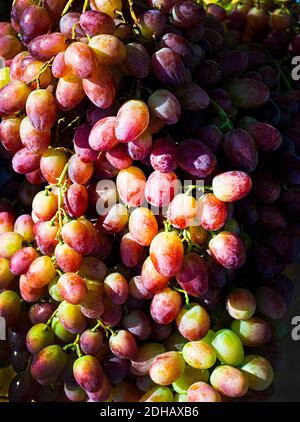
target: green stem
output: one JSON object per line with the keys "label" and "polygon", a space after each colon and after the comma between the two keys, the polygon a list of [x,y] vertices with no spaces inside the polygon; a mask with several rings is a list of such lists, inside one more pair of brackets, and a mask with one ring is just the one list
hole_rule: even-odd
{"label": "green stem", "polygon": [[228,115],[225,111],[217,102],[210,98],[210,102],[218,111],[221,118],[223,122],[222,126],[221,124],[221,129],[227,129],[231,130],[234,129],[234,126],[231,120]]}
{"label": "green stem", "polygon": [[89,4],[89,0],[85,0],[84,3],[83,10],[82,11],[83,13],[87,11]]}
{"label": "green stem", "polygon": [[185,290],[180,288],[174,287],[174,290],[180,293],[184,294],[186,306],[188,310],[190,307],[190,300],[188,294]]}
{"label": "green stem", "polygon": [[134,10],[133,7],[133,0],[127,0],[128,2],[130,13],[132,18],[134,22],[138,29],[139,27],[140,26]]}
{"label": "green stem", "polygon": [[40,71],[38,73],[32,80],[25,84],[28,86],[30,86],[32,83],[37,82],[37,87],[39,90],[40,86],[40,77],[47,69],[50,66],[54,59],[54,57],[48,61],[44,63],[41,67]]}
{"label": "green stem", "polygon": [[46,324],[48,326],[50,326],[54,317],[57,315],[58,309],[56,309],[48,320]]}
{"label": "green stem", "polygon": [[106,325],[101,319],[97,319],[97,323],[92,329],[93,333],[94,332],[100,327],[103,328],[107,337],[110,335],[116,335],[116,332],[112,329],[110,325]]}
{"label": "green stem", "polygon": [[62,16],[64,16],[70,9],[71,8],[74,1],[75,0],[69,0],[66,5],[61,15]]}

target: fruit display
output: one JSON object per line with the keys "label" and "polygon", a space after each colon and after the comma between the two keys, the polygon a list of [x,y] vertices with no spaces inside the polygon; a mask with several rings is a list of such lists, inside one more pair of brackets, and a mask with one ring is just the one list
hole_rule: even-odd
{"label": "fruit display", "polygon": [[286,265],[296,263],[300,256],[300,83],[292,78],[292,58],[300,55],[299,8],[289,2],[260,0],[223,1],[169,0],[14,0],[9,21],[0,23],[0,53],[3,65],[0,71],[0,316],[6,327],[0,342],[0,369],[10,376],[5,388],[0,386],[0,398],[13,402],[214,402],[270,400],[276,386],[276,372],[282,363],[281,344],[286,334],[284,320],[293,299],[293,283],[284,272]]}

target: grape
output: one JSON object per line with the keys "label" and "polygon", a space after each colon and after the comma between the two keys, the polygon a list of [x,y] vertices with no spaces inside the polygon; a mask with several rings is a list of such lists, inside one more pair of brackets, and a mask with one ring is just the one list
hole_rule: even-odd
{"label": "grape", "polygon": [[85,12],[80,15],[80,25],[86,34],[87,34],[91,37],[101,34],[107,34],[112,35],[115,31],[116,27],[112,17],[105,13],[101,11],[90,10]]}
{"label": "grape", "polygon": [[108,401],[110,394],[111,390],[111,386],[109,381],[107,377],[105,375],[103,381],[103,382],[101,387],[99,391],[92,393],[88,392],[87,394],[89,398],[89,401],[96,402],[103,402]]}
{"label": "grape", "polygon": [[111,393],[111,397],[113,402],[138,402],[141,396],[141,393],[139,392],[134,384],[128,381],[124,381],[112,388]]}
{"label": "grape", "polygon": [[23,145],[31,152],[38,155],[44,153],[48,148],[50,144],[51,137],[50,130],[45,130],[41,131],[34,128],[30,121],[28,117],[25,117],[22,121],[20,125],[20,138]]}
{"label": "grape", "polygon": [[207,177],[209,175],[213,172],[216,166],[216,159],[214,155],[210,149],[200,141],[196,139],[187,139],[181,143],[178,150],[179,156],[179,166],[188,173],[194,176],[201,178]]}
{"label": "grape", "polygon": [[103,280],[107,272],[107,269],[105,264],[99,259],[92,257],[83,257],[79,272],[80,274],[81,275],[87,278],[92,278],[96,279]]}
{"label": "grape", "polygon": [[152,300],[150,308],[150,312],[153,320],[160,324],[168,324],[174,321],[180,311],[182,302],[181,297],[179,293],[167,287],[159,292],[155,294]]}
{"label": "grape", "polygon": [[16,31],[13,28],[12,24],[8,22],[0,22],[0,36],[9,35],[16,35]]}
{"label": "grape", "polygon": [[189,229],[190,234],[191,238],[191,241],[196,244],[201,245],[206,241],[207,235],[208,234],[206,230],[205,230],[200,226],[190,226]]}
{"label": "grape", "polygon": [[136,385],[139,390],[143,392],[147,392],[156,386],[155,385],[155,384],[151,379],[149,375],[144,375],[146,376],[140,376],[136,377]]}
{"label": "grape", "polygon": [[227,217],[227,207],[225,203],[217,198],[213,193],[207,193],[202,196],[198,201],[197,214],[198,220],[201,225],[204,229],[213,231],[218,230],[224,225]]}
{"label": "grape", "polygon": [[243,321],[236,320],[232,322],[231,328],[240,338],[243,344],[248,347],[257,347],[269,342],[271,338],[271,329],[269,324],[265,321],[259,318],[253,317],[247,320]]}
{"label": "grape", "polygon": [[76,184],[82,184],[82,185],[88,182],[88,181],[91,177],[93,173],[93,163],[86,163],[80,160],[81,159],[76,156],[78,155],[73,155],[69,161],[68,172],[68,174],[72,182]]}
{"label": "grape", "polygon": [[224,137],[223,145],[223,149],[226,157],[231,165],[235,168],[247,172],[252,172],[256,168],[258,161],[258,153],[255,144],[254,140],[251,135],[242,129],[237,129],[226,133]]}
{"label": "grape", "polygon": [[114,147],[109,151],[106,153],[106,157],[110,164],[114,167],[120,170],[125,169],[131,167],[133,161],[128,152],[128,146],[124,144],[120,143]]}
{"label": "grape", "polygon": [[126,58],[123,60],[122,65],[126,72],[127,73],[139,79],[145,78],[150,72],[150,59],[149,55],[147,51],[143,45],[135,42],[131,42],[126,45]]}
{"label": "grape", "polygon": [[184,361],[182,357],[179,352],[169,351],[161,354],[154,358],[151,364],[149,369],[149,373],[151,378],[156,384],[164,386],[172,384],[175,381],[184,373],[185,365]]}
{"label": "grape", "polygon": [[283,141],[282,137],[280,133],[276,128],[269,124],[264,122],[249,122],[244,128],[251,134],[254,139],[258,149],[265,152],[275,151],[280,147]]}
{"label": "grape", "polygon": [[181,113],[181,109],[180,104],[174,94],[169,91],[165,89],[161,89],[153,92],[150,96],[148,100],[148,105],[150,110],[161,120],[167,125],[171,125],[175,124],[179,120]]}
{"label": "grape", "polygon": [[255,312],[256,308],[256,303],[255,298],[249,290],[241,288],[237,288],[232,291],[227,297],[226,306],[229,313],[231,317],[237,320],[247,320],[252,317]]}
{"label": "grape", "polygon": [[63,351],[60,346],[56,345],[49,345],[40,351],[35,357],[32,363],[31,362],[30,372],[33,378],[37,380],[40,384],[44,385],[48,385],[56,381],[65,366],[67,362],[67,355]]}
{"label": "grape", "polygon": [[68,272],[64,274],[58,279],[57,286],[59,293],[63,299],[72,304],[77,305],[83,301],[84,301],[87,295],[87,288],[85,283],[83,279],[77,274]]}
{"label": "grape", "polygon": [[31,402],[34,397],[37,388],[37,384],[35,380],[34,380],[29,373],[24,371],[16,375],[11,382],[9,388],[8,397],[10,402]]}
{"label": "grape", "polygon": [[85,330],[81,335],[80,338],[80,347],[82,351],[86,354],[96,356],[99,351],[101,348],[103,344],[103,337],[100,331]]}
{"label": "grape", "polygon": [[129,285],[129,292],[132,297],[139,300],[144,299],[148,299],[152,298],[153,295],[145,289],[141,276],[135,276],[130,280]]}
{"label": "grape", "polygon": [[96,161],[98,156],[98,152],[93,150],[90,146],[88,141],[91,130],[91,127],[87,124],[83,124],[76,128],[74,135],[74,147],[76,154],[80,160],[87,163]]}
{"label": "grape", "polygon": [[185,344],[182,350],[182,355],[186,363],[192,367],[198,369],[207,369],[211,367],[215,364],[216,360],[216,354],[214,349],[211,345],[204,341],[192,341],[194,342],[189,342]]}
{"label": "grape", "polygon": [[126,233],[122,238],[120,244],[120,253],[121,259],[125,266],[130,268],[135,267],[139,263],[141,258],[144,251],[144,250],[143,246],[139,244],[136,240],[130,233]]}
{"label": "grape", "polygon": [[104,305],[102,297],[98,292],[90,288],[84,300],[81,302],[80,307],[82,314],[88,318],[92,319],[96,319],[104,313]]}
{"label": "grape", "polygon": [[10,74],[10,69],[9,67],[5,67],[1,69],[0,70],[0,89],[1,89],[5,86],[11,81]]}
{"label": "grape", "polygon": [[66,205],[68,212],[69,215],[73,217],[77,217],[77,218],[85,214],[86,210],[88,206],[88,193],[86,188],[82,185],[71,185],[68,189],[66,195]]}
{"label": "grape", "polygon": [[37,303],[31,306],[30,310],[29,311],[29,317],[32,324],[45,323],[47,322],[53,313],[55,308],[54,303],[42,302],[41,303]]}
{"label": "grape", "polygon": [[271,204],[262,205],[259,209],[259,216],[258,223],[265,231],[273,232],[285,230],[288,226],[288,222],[285,216],[275,205]]}
{"label": "grape", "polygon": [[19,318],[21,311],[21,305],[20,298],[16,292],[9,290],[5,290],[0,293],[0,316],[4,318],[8,327],[12,326]]}
{"label": "grape", "polygon": [[46,152],[42,155],[40,164],[41,168],[41,172],[43,176],[47,181],[49,183],[57,183],[58,180],[67,162],[67,157],[65,152],[50,147]]}
{"label": "grape", "polygon": [[27,45],[32,39],[40,35],[47,33],[50,28],[51,24],[50,17],[48,11],[44,7],[40,7],[35,5],[32,5],[27,7],[21,15],[19,23],[20,27],[20,31],[22,38],[23,42]]}
{"label": "grape", "polygon": [[43,254],[50,256],[52,256],[53,253],[57,244],[58,244],[57,236],[58,230],[58,224],[53,224],[53,226],[51,222],[44,222],[44,223],[40,221],[37,227],[36,228],[36,240],[38,247]]}
{"label": "grape", "polygon": [[177,272],[176,276],[176,280],[185,291],[190,295],[196,297],[200,297],[208,291],[208,281],[209,275],[208,268],[204,260],[200,256],[195,253],[189,253],[184,256],[183,263],[181,269]]}
{"label": "grape", "polygon": [[224,395],[228,397],[240,397],[244,396],[247,392],[248,388],[248,381],[247,377],[243,372],[238,369],[228,365],[222,365],[215,368],[211,374],[210,381],[213,387],[218,391]]}
{"label": "grape", "polygon": [[118,140],[122,142],[127,143],[133,141],[141,135],[146,129],[148,125],[149,121],[149,111],[147,105],[143,102],[139,100],[130,100],[122,105],[118,112],[115,124],[115,133]]}
{"label": "grape", "polygon": [[43,131],[51,129],[55,122],[56,118],[57,107],[55,101],[53,94],[49,91],[40,89],[32,92],[28,97],[26,103],[26,112],[33,126],[36,130]]}
{"label": "grape", "polygon": [[74,341],[76,337],[75,334],[73,334],[65,329],[58,319],[59,318],[55,316],[52,321],[51,326],[56,337],[61,342],[66,344]]}
{"label": "grape", "polygon": [[72,40],[72,38],[84,38],[85,36],[85,32],[82,27],[79,23],[80,19],[80,13],[74,12],[70,12],[62,16],[59,22],[59,27],[60,31],[67,39]]}
{"label": "grape", "polygon": [[140,29],[142,34],[146,39],[150,39],[154,37],[155,36],[160,36],[162,33],[164,29],[166,22],[166,18],[163,12],[162,12],[158,10],[149,10],[145,12],[139,17],[139,19]]}
{"label": "grape", "polygon": [[171,12],[171,22],[176,26],[183,28],[188,28],[195,25],[203,22],[206,16],[205,9],[197,4],[190,0],[187,0],[180,3],[176,3],[171,9],[170,14]]}
{"label": "grape", "polygon": [[255,294],[257,305],[257,309],[260,314],[275,320],[283,318],[287,310],[287,304],[283,296],[275,290],[271,288],[267,287],[260,287],[256,290]]}
{"label": "grape", "polygon": [[0,258],[0,288],[3,289],[7,288],[15,278],[15,274],[11,271],[10,267],[10,263],[8,259],[4,258]]}
{"label": "grape", "polygon": [[182,336],[187,339],[191,341],[196,341],[201,339],[205,337],[210,327],[210,318],[206,310],[200,305],[195,303],[191,303],[190,306],[184,306],[181,310],[176,319],[176,323],[179,331]]}
{"label": "grape", "polygon": [[59,304],[58,310],[58,317],[60,322],[65,329],[66,330],[73,334],[80,334],[85,330],[86,326],[86,319],[81,310],[79,305],[74,305],[64,301]]}
{"label": "grape", "polygon": [[142,402],[173,402],[174,398],[172,393],[170,389],[166,387],[157,386],[148,391],[143,395],[139,401]]}
{"label": "grape", "polygon": [[251,108],[258,107],[266,103],[269,99],[270,94],[269,89],[265,84],[259,81],[252,79],[244,78],[234,80],[229,86],[229,91],[233,105],[242,109],[246,110]]}
{"label": "grape", "polygon": [[169,48],[164,47],[157,51],[151,58],[151,63],[152,71],[156,79],[168,86],[178,86],[182,84],[185,80],[186,74],[186,70],[180,56]]}
{"label": "grape", "polygon": [[182,394],[186,394],[189,389],[189,387],[193,384],[197,382],[207,382],[209,378],[209,374],[208,370],[204,369],[199,369],[193,368],[190,366],[186,364],[185,369],[183,375],[176,380],[172,385],[173,388],[177,393]]}
{"label": "grape", "polygon": [[71,387],[66,384],[64,384],[64,392],[66,396],[70,401],[75,402],[82,402],[86,401],[87,397],[87,395],[85,391],[78,386],[79,387]]}
{"label": "grape", "polygon": [[114,129],[116,118],[112,116],[110,117],[106,117],[100,120],[96,123],[92,129],[88,140],[90,147],[97,151],[108,151],[118,144],[118,140],[115,136]]}
{"label": "grape", "polygon": [[249,193],[252,187],[252,182],[250,178],[246,173],[239,171],[227,171],[229,172],[222,173],[214,177],[212,183],[213,192],[216,197],[220,200],[226,202],[233,202],[243,198]]}
{"label": "grape", "polygon": [[0,53],[3,58],[7,60],[13,59],[14,58],[16,54],[20,53],[21,49],[22,49],[20,41],[14,36],[12,35],[7,34],[0,37]]}
{"label": "grape", "polygon": [[23,351],[13,351],[11,359],[12,366],[15,372],[18,373],[25,371],[27,369],[30,358],[30,356],[31,356],[29,352],[25,350],[21,350]]}
{"label": "grape", "polygon": [[113,104],[115,99],[116,91],[115,82],[112,73],[109,68],[99,66],[96,72],[88,79],[83,79],[82,84],[83,91],[80,100],[76,103],[79,103],[84,96],[84,92],[92,103],[98,107],[105,109],[110,108]]}
{"label": "grape", "polygon": [[123,43],[117,38],[113,35],[101,34],[95,36],[90,40],[89,45],[96,55],[98,61],[100,65],[114,65],[119,64],[125,59],[126,55],[126,49]]}
{"label": "grape", "polygon": [[56,55],[61,52],[65,51],[67,47],[66,40],[65,36],[63,34],[56,32],[52,33],[46,34],[35,37],[29,44],[28,47],[30,54],[38,60],[45,61],[49,60]]}
{"label": "grape", "polygon": [[66,65],[70,67],[72,72],[79,78],[84,79],[92,77],[97,71],[97,64],[95,55],[92,49],[86,44],[82,42],[74,42],[67,48],[64,54],[64,58]]}
{"label": "grape", "polygon": [[15,220],[14,216],[10,213],[5,211],[1,211],[3,212],[0,212],[0,233],[9,232],[15,231],[14,230],[14,224]]}
{"label": "grape", "polygon": [[234,234],[229,232],[223,231],[211,239],[209,243],[209,249],[214,260],[218,263],[224,267],[228,269],[235,269],[240,267],[244,264],[245,260],[245,250],[242,241]]}
{"label": "grape", "polygon": [[117,187],[118,193],[122,201],[126,204],[133,207],[139,206],[143,203],[144,199],[144,191],[146,183],[146,178],[142,170],[137,167],[132,166],[122,170],[118,174],[116,183]]}
{"label": "grape", "polygon": [[133,374],[141,376],[149,374],[150,366],[156,356],[159,356],[160,354],[165,352],[165,348],[161,344],[157,343],[147,343],[139,347],[134,359],[131,360],[131,364],[130,369]]}
{"label": "grape", "polygon": [[238,336],[232,331],[227,329],[224,329],[217,332],[212,341],[212,345],[216,351],[218,359],[223,363],[236,366],[240,365],[244,358],[244,352],[242,344]]}
{"label": "grape", "polygon": [[47,256],[40,256],[33,261],[30,266],[26,274],[26,277],[30,286],[35,289],[41,288],[41,287],[45,286],[50,283],[53,278],[54,278],[56,273],[54,265],[51,259]]}
{"label": "grape", "polygon": [[149,176],[145,186],[145,195],[147,202],[156,207],[167,207],[170,203],[174,197],[180,190],[180,182],[177,177],[175,173],[171,172],[166,173],[162,173],[156,170]]}
{"label": "grape", "polygon": [[179,55],[182,59],[185,65],[189,66],[191,63],[193,59],[194,53],[193,46],[186,41],[185,38],[178,34],[174,33],[168,33],[164,34],[159,44],[159,45],[162,49],[164,47],[169,48],[175,53]]}
{"label": "grape", "polygon": [[10,82],[0,90],[0,115],[7,114],[13,114],[19,111],[24,108],[27,99],[30,93],[30,90],[24,82],[15,80],[15,81]]}
{"label": "grape", "polygon": [[152,144],[152,137],[151,133],[146,130],[141,136],[135,139],[135,140],[128,143],[128,152],[130,156],[133,160],[142,160],[146,158],[149,154],[151,150]]}
{"label": "grape", "polygon": [[106,324],[111,326],[112,327],[118,325],[122,318],[122,315],[123,311],[121,306],[119,305],[114,304],[106,298],[103,299],[104,307],[104,311],[101,316],[101,320]]}
{"label": "grape", "polygon": [[[24,247],[26,248],[19,249],[12,257],[9,263],[9,268],[12,274],[17,275],[21,275],[26,273],[29,268],[29,267],[34,260],[39,256],[35,249],[31,247]],[[2,261],[4,259],[1,259],[1,263]],[[14,278],[13,276],[12,279]]]}
{"label": "grape", "polygon": [[111,336],[109,340],[109,346],[111,350],[114,355],[121,359],[133,359],[137,352],[137,347],[135,339],[132,334],[125,330],[120,330],[116,334]]}
{"label": "grape", "polygon": [[110,273],[104,280],[104,288],[106,296],[114,303],[120,305],[124,303],[127,300],[129,292],[128,289],[128,285],[127,281],[123,275],[119,273]]}
{"label": "grape", "polygon": [[59,79],[56,91],[56,99],[58,104],[60,108],[66,111],[71,110],[79,104],[83,99],[85,95],[81,79],[72,73],[68,73],[67,75]]}
{"label": "grape", "polygon": [[78,358],[74,363],[73,370],[76,381],[80,386],[84,390],[90,393],[94,393],[98,391],[101,387],[104,379],[104,374],[100,365],[95,357],[88,355]]}
{"label": "grape", "polygon": [[44,348],[53,344],[54,338],[54,334],[51,328],[43,323],[35,325],[28,331],[26,338],[26,342],[27,348],[31,354],[36,354],[40,352]]}
{"label": "grape", "polygon": [[205,382],[199,381],[194,383],[188,388],[187,395],[187,401],[190,402],[220,402],[223,400],[222,399],[219,393],[210,385]]}
{"label": "grape", "polygon": [[136,208],[131,214],[129,220],[129,230],[131,235],[135,241],[139,244],[143,246],[149,246],[156,235],[157,235],[158,229],[157,221],[152,211],[147,208],[142,207],[140,208]]}
{"label": "grape", "polygon": [[266,390],[271,384],[273,380],[273,371],[272,367],[268,361],[268,360],[263,357],[259,356],[252,355],[248,355],[243,362],[241,369],[246,375],[248,379],[249,384],[249,388],[255,391],[259,391]]}
{"label": "grape", "polygon": [[19,283],[20,293],[23,299],[28,302],[35,302],[39,300],[45,293],[45,289],[43,287],[41,288],[35,288],[30,285],[25,275],[21,275]]}
{"label": "grape", "polygon": [[268,15],[266,11],[262,8],[252,7],[247,14],[247,24],[253,29],[257,31],[261,31],[267,25],[268,21]]}
{"label": "grape", "polygon": [[66,65],[64,56],[64,52],[59,52],[55,57],[53,61],[51,69],[53,76],[57,78],[61,78],[65,77],[69,72],[70,74],[71,69]]}
{"label": "grape", "polygon": [[8,259],[10,259],[22,246],[23,237],[18,233],[12,232],[5,232],[0,234],[0,257]]}
{"label": "grape", "polygon": [[159,171],[163,173],[170,173],[176,169],[178,160],[177,147],[174,141],[168,138],[158,138],[154,143],[151,151],[150,158],[151,164],[154,169]]}
{"label": "grape", "polygon": [[121,383],[125,376],[128,368],[128,364],[126,360],[117,358],[117,357],[112,354],[108,354],[105,358],[103,362],[103,368],[109,379],[113,384],[117,384]]}
{"label": "grape", "polygon": [[150,335],[152,330],[150,319],[147,314],[141,311],[137,310],[133,310],[128,314],[124,315],[122,322],[125,329],[132,334],[138,339],[143,341],[147,339]]}
{"label": "grape", "polygon": [[13,115],[12,115],[5,118],[3,118],[0,124],[0,138],[3,145],[7,150],[13,153],[17,152],[18,150],[22,149],[23,146],[21,142],[19,131],[21,119]]}
{"label": "grape", "polygon": [[152,241],[150,247],[150,257],[153,264],[155,268],[158,272],[164,276],[171,277],[175,275],[179,270],[183,262],[183,246],[176,232],[163,232],[156,235]]}
{"label": "grape", "polygon": [[40,220],[45,221],[51,220],[51,219],[56,213],[58,208],[57,199],[55,195],[51,192],[44,190],[45,191],[40,191],[34,198],[32,205],[33,210],[35,214]]}

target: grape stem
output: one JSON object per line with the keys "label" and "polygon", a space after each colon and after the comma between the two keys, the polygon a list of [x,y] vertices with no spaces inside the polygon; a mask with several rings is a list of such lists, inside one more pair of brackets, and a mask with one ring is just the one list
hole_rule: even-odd
{"label": "grape stem", "polygon": [[74,1],[75,0],[69,0],[66,5],[61,15],[62,16],[64,16],[70,9],[71,8]]}
{"label": "grape stem", "polygon": [[54,317],[57,315],[58,309],[56,309],[53,313],[48,320],[46,324],[48,326],[50,326]]}
{"label": "grape stem", "polygon": [[32,83],[37,82],[37,89],[40,89],[40,78],[42,75],[48,68],[52,63],[54,59],[54,57],[52,57],[49,61],[45,62],[41,67],[40,71],[38,73],[32,80],[25,84],[28,86],[30,86]]}
{"label": "grape stem", "polygon": [[75,341],[72,343],[70,343],[63,347],[63,350],[66,351],[70,349],[71,349],[76,353],[79,358],[83,356],[83,354],[80,347],[79,342],[80,344],[80,337],[79,333],[76,337]]}
{"label": "grape stem", "polygon": [[85,0],[84,3],[83,10],[82,11],[83,13],[87,11],[89,4],[89,0]]}
{"label": "grape stem", "polygon": [[234,129],[234,126],[231,120],[228,115],[225,111],[217,102],[210,98],[210,102],[218,111],[223,123],[221,125],[221,129],[227,129],[231,130]]}
{"label": "grape stem", "polygon": [[139,26],[140,26],[134,10],[133,7],[133,0],[128,0],[128,3],[131,16],[136,26],[139,28]]}
{"label": "grape stem", "polygon": [[107,337],[110,335],[116,335],[116,332],[112,329],[110,325],[106,325],[101,319],[97,319],[97,323],[96,324],[92,329],[91,331],[94,332],[100,327],[103,328]]}
{"label": "grape stem", "polygon": [[188,293],[183,289],[175,287],[174,286],[174,290],[180,293],[184,294],[185,300],[186,305],[187,309],[190,309],[190,301]]}

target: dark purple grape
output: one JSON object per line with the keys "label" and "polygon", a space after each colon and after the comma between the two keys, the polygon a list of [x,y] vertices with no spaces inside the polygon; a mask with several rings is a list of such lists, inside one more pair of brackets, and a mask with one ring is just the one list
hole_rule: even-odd
{"label": "dark purple grape", "polygon": [[233,168],[238,170],[242,170],[248,173],[254,171],[258,163],[258,154],[256,146],[254,140],[250,134],[243,129],[238,128],[226,133],[224,136],[223,145],[223,149],[226,157],[230,164]]}
{"label": "dark purple grape", "polygon": [[128,360],[122,359],[119,358],[112,354],[109,354],[104,358],[103,363],[103,369],[106,374],[111,382],[114,384],[118,384],[123,381],[127,372],[128,368]]}
{"label": "dark purple grape", "polygon": [[278,231],[284,230],[288,227],[288,222],[284,214],[280,211],[276,205],[272,204],[266,204],[260,206],[258,210],[259,214],[258,223],[262,229],[268,231],[272,233]]}
{"label": "dark purple grape", "polygon": [[57,402],[58,400],[59,390],[58,386],[54,385],[41,385],[37,387],[37,390],[34,396],[34,401],[44,403]]}
{"label": "dark purple grape", "polygon": [[214,154],[216,154],[219,150],[222,144],[223,134],[222,132],[217,126],[213,125],[208,125],[203,127],[199,130],[198,135],[199,140],[211,149]]}
{"label": "dark purple grape", "polygon": [[8,397],[10,402],[30,402],[33,400],[36,390],[38,386],[37,382],[31,377],[30,373],[26,372],[21,373],[16,375],[14,379],[12,380],[9,388]]}
{"label": "dark purple grape", "polygon": [[12,366],[15,372],[18,373],[25,371],[27,369],[29,361],[31,356],[29,352],[26,350],[22,350],[20,351],[14,351],[12,352],[11,361]]}
{"label": "dark purple grape", "polygon": [[206,86],[213,86],[217,85],[220,81],[222,77],[222,72],[220,66],[216,61],[212,60],[206,60],[204,63],[200,64],[200,65],[197,71],[197,80],[198,78],[200,84]]}
{"label": "dark purple grape", "polygon": [[164,173],[172,172],[176,169],[178,161],[177,145],[172,139],[166,138],[160,138],[155,141],[151,150],[150,157],[151,164],[154,169]]}
{"label": "dark purple grape", "polygon": [[40,302],[31,306],[31,307],[29,311],[29,317],[32,324],[46,323],[53,313],[56,307],[57,306],[53,303],[45,302]]}
{"label": "dark purple grape", "polygon": [[186,70],[182,61],[179,55],[175,53],[169,48],[163,48],[154,53],[151,59],[152,70],[154,75],[159,81],[168,86],[176,86],[180,85],[185,81],[186,75]]}
{"label": "dark purple grape", "polygon": [[179,166],[183,169],[188,173],[192,175],[197,177],[204,178],[208,176],[215,170],[216,164],[216,159],[214,155],[210,149],[200,141],[197,139],[187,139],[181,143],[178,150],[179,156]]}
{"label": "dark purple grape", "polygon": [[194,54],[192,45],[188,42],[186,40],[183,36],[177,34],[171,33],[167,33],[165,34],[164,34],[159,44],[159,47],[162,48],[166,47],[172,50],[172,51],[180,56],[186,66],[189,66],[192,60]]}

